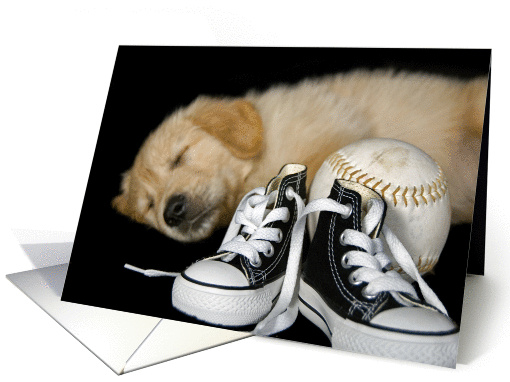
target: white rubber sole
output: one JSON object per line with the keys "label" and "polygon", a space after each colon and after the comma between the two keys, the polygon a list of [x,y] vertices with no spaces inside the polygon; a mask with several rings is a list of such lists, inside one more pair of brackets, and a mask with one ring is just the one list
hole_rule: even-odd
{"label": "white rubber sole", "polygon": [[304,316],[322,330],[329,338],[333,348],[372,355],[399,359],[455,368],[458,349],[458,333],[445,335],[419,335],[396,332],[369,327],[343,318],[335,313],[323,300],[318,293],[301,279],[299,295],[299,310]]}
{"label": "white rubber sole", "polygon": [[223,326],[244,326],[258,323],[269,313],[272,308],[274,299],[280,292],[283,281],[283,276],[277,280],[268,284],[261,288],[248,290],[230,289],[223,289],[192,283],[179,275],[174,282],[172,293],[172,303],[175,308],[182,312],[199,320],[216,325]]}

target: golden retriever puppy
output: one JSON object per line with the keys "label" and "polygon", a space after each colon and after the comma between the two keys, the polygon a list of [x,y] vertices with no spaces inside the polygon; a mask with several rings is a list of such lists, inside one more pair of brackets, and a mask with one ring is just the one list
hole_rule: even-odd
{"label": "golden retriever puppy", "polygon": [[241,98],[221,98],[199,97],[190,105],[177,111],[166,119],[148,137],[141,147],[132,167],[123,176],[120,194],[112,201],[115,209],[137,221],[153,227],[170,237],[183,242],[197,241],[206,238],[217,228],[228,224],[242,196],[251,189],[266,184],[285,163],[301,163],[307,165],[309,182],[328,155],[355,140],[373,137],[394,138],[408,142],[422,149],[435,159],[445,171],[451,193],[453,224],[472,221],[487,87],[487,76],[467,81],[431,75],[360,70],[345,74],[305,80],[295,85],[280,85],[263,92],[250,92]]}

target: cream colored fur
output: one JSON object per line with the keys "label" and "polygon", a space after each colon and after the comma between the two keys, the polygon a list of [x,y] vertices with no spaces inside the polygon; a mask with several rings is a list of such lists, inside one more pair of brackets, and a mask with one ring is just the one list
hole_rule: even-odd
{"label": "cream colored fur", "polygon": [[[141,148],[133,166],[125,175],[120,194],[112,203],[117,210],[180,241],[195,241],[207,237],[215,228],[228,224],[238,202],[247,191],[266,184],[287,163],[302,163],[308,166],[308,185],[326,157],[351,142],[368,137],[383,137],[399,139],[419,147],[435,159],[445,171],[451,194],[453,224],[472,221],[487,84],[487,76],[467,81],[424,74],[394,73],[390,71],[356,71],[350,73],[305,80],[295,85],[277,85],[264,92],[249,92],[241,99],[199,97],[194,103],[170,116],[154,131]],[[168,227],[162,217],[167,199],[178,193],[188,195],[190,210],[206,211],[198,220],[191,222],[198,214],[190,212],[189,221],[182,227]],[[187,148],[178,166],[171,165],[183,148]],[[147,200],[152,200],[153,208],[148,208]]]}

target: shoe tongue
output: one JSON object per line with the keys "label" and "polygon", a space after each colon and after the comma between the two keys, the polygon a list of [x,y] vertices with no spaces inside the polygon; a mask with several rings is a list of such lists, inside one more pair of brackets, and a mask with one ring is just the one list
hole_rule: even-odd
{"label": "shoe tongue", "polygon": [[[296,164],[288,164],[283,166],[278,175],[273,178],[268,184],[266,188],[266,195],[268,195],[274,191],[280,191],[280,186],[284,178],[285,178],[291,175],[297,174],[307,169],[304,165]],[[299,189],[294,191],[299,192]]]}
{"label": "shoe tongue", "polygon": [[368,202],[374,198],[383,201],[384,205],[384,211],[380,221],[373,231],[369,233],[370,238],[374,238],[378,237],[383,225],[387,207],[386,204],[380,195],[375,191],[359,183],[347,180],[337,179],[334,184],[331,193],[329,197],[345,205],[350,204],[354,210],[352,216],[357,219],[356,224],[361,232],[361,223],[365,217],[368,211]]}
{"label": "shoe tongue", "polygon": [[[297,181],[299,189],[295,189],[296,193],[297,192],[304,200],[306,196],[306,166],[299,164],[288,164],[283,166],[278,175],[271,179],[266,187],[265,195],[268,195],[276,190],[277,192],[275,199],[277,202],[279,192],[285,192],[285,189],[281,189],[281,185],[284,179],[292,175],[300,174],[301,181]],[[270,212],[276,207],[276,202],[268,205],[264,212],[263,219],[265,219]],[[250,235],[245,232],[240,232],[240,234],[246,238],[248,238]],[[218,258],[231,254],[231,252],[226,253],[221,253]],[[242,230],[242,227],[239,229]],[[295,182],[293,179],[293,183]]]}
{"label": "shoe tongue", "polygon": [[[264,212],[263,219],[265,219],[270,212],[276,207],[280,207],[276,205],[280,191],[286,192],[280,188],[284,179],[290,176],[298,174],[306,170],[306,166],[299,164],[288,164],[283,166],[278,175],[271,179],[267,186],[266,185],[265,195],[268,195],[275,191],[276,191],[275,202],[268,204]],[[305,181],[303,181],[302,185],[300,190],[294,190],[301,194],[305,194]],[[248,237],[249,235],[243,233],[242,236]],[[306,195],[300,195],[303,197]]]}

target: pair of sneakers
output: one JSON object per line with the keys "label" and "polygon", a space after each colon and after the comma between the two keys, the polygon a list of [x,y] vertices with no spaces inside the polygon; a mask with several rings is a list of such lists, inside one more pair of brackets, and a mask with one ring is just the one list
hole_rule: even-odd
{"label": "pair of sneakers", "polygon": [[[224,240],[216,255],[194,263],[176,278],[172,292],[172,303],[176,309],[207,323],[228,327],[257,324],[253,332],[259,335],[272,335],[287,328],[293,324],[299,311],[327,335],[333,348],[452,367],[455,366],[458,341],[458,327],[448,318],[445,308],[434,293],[422,279],[412,259],[398,239],[383,223],[387,205],[378,193],[358,183],[336,179],[328,198],[314,200],[305,206],[306,190],[306,166],[288,163],[265,187],[254,189],[244,197],[235,213]],[[394,257],[409,277],[418,283],[423,298],[419,297],[414,287],[398,273],[387,269],[390,264],[379,236],[382,232]],[[303,245],[307,214],[320,212],[317,228],[309,246],[303,252]],[[306,258],[301,268],[302,252]]]}

